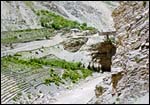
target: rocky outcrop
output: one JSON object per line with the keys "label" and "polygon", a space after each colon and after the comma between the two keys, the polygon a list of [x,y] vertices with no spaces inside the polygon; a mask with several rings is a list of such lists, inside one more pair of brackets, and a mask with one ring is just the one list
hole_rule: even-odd
{"label": "rocky outcrop", "polygon": [[96,86],[95,93],[96,97],[98,97],[103,94],[103,90],[104,90],[102,86]]}
{"label": "rocky outcrop", "polygon": [[[148,49],[149,43],[149,1],[133,2],[129,1],[131,2],[120,2],[120,6],[114,11],[112,15],[114,19],[115,25],[115,27],[117,31],[117,37],[122,37],[122,46],[118,45],[117,51],[116,53],[116,57],[114,57],[113,66],[114,67],[118,66],[122,68],[123,71],[126,71],[126,76],[123,76],[123,77],[119,83],[118,82],[117,90],[119,93],[123,93],[119,96],[120,100],[120,103],[132,103],[134,99],[137,99],[134,97],[140,97],[149,92],[149,47]],[[120,62],[117,61],[118,58]]]}
{"label": "rocky outcrop", "polygon": [[75,52],[79,50],[82,46],[83,45],[87,42],[88,38],[83,38],[85,37],[81,38],[73,38],[63,42],[64,49],[71,52]]}
{"label": "rocky outcrop", "polygon": [[[113,58],[112,62],[112,66],[115,70],[115,68],[119,68],[119,71],[124,71],[123,75],[120,75],[116,80],[112,78],[112,79],[108,79],[112,81],[112,86],[92,103],[101,103],[101,104],[105,103],[116,104],[116,103],[125,104],[133,103],[145,95],[149,92],[149,1],[123,1],[125,2],[120,2],[120,6],[116,9],[114,11],[112,15],[114,20],[116,31],[117,50],[115,55]],[[116,90],[116,92],[111,95],[112,90],[113,86]],[[148,103],[147,99],[146,101],[145,99],[144,103]],[[112,77],[115,77],[113,73]]]}
{"label": "rocky outcrop", "polygon": [[112,55],[113,57],[116,52],[116,48],[114,44],[108,39],[106,41],[102,42],[99,43],[94,46],[94,45],[92,45],[93,47],[89,50],[95,51],[91,53],[92,57],[92,61],[95,62],[96,62],[101,65],[101,68],[102,72],[108,71],[109,72],[111,71],[112,59]]}
{"label": "rocky outcrop", "polygon": [[113,92],[112,95],[116,93],[116,88],[118,83],[122,78],[124,75],[124,71],[119,72],[114,74],[113,73],[111,77],[112,89]]}

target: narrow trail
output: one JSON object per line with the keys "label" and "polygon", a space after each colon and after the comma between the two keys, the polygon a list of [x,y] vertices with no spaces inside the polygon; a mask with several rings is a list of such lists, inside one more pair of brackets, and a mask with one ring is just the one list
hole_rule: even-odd
{"label": "narrow trail", "polygon": [[[44,47],[49,47],[54,46],[58,44],[59,44],[67,39],[71,39],[69,38],[64,37],[63,38],[62,33],[57,33],[55,36],[50,38],[51,39],[47,39],[36,41],[27,42],[17,43],[13,43],[13,48],[11,49],[6,48],[8,47],[3,46],[3,44],[1,44],[2,48],[0,49],[2,50],[1,53],[1,57],[8,55],[6,54],[11,54],[24,51],[28,51],[38,49]],[[79,38],[84,36],[76,36],[75,34],[70,38]],[[89,37],[88,35],[87,37]]]}
{"label": "narrow trail", "polygon": [[95,78],[82,83],[76,87],[75,87],[72,89],[68,91],[66,91],[55,97],[53,97],[57,100],[51,104],[85,104],[89,101],[90,101],[91,98],[95,96],[95,86],[100,82],[104,79],[103,78],[111,74],[109,73],[105,73],[103,74],[99,74],[101,75]]}
{"label": "narrow trail", "polygon": [[16,44],[14,49],[12,49],[4,51],[1,52],[1,57],[2,57],[10,53],[15,53],[23,51],[27,51],[36,49],[44,47],[48,47],[53,46],[57,44],[58,44],[64,40],[61,36],[61,33],[57,34],[56,36],[49,40],[34,41],[33,41],[25,43],[18,43]]}

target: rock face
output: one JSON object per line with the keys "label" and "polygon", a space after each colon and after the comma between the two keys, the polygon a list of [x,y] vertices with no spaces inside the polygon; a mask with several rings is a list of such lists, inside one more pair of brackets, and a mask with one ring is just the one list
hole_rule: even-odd
{"label": "rock face", "polygon": [[97,98],[98,97],[103,94],[104,90],[103,87],[97,85],[95,90],[95,94]]}
{"label": "rock face", "polygon": [[112,55],[113,57],[116,52],[116,48],[114,44],[110,41],[107,39],[106,41],[96,44],[96,46],[91,48],[92,51],[95,51],[91,54],[92,56],[92,61],[96,62],[101,65],[101,68],[102,72],[108,71],[109,73],[111,71],[112,59]]}
{"label": "rock face", "polygon": [[124,74],[124,71],[119,72],[114,74],[112,74],[111,78],[112,88],[115,95],[117,85],[118,83],[122,78]]}
{"label": "rock face", "polygon": [[147,45],[149,42],[149,2],[143,1],[139,2],[121,2],[119,7],[114,11],[112,15],[114,19],[115,25],[115,27],[117,31],[117,37],[123,37],[122,44],[122,46],[118,46],[117,52],[116,53],[116,57],[114,57],[115,60],[118,59],[121,61],[119,62],[114,61],[113,64],[114,67],[118,66],[122,68],[123,71],[126,71],[126,74],[121,80],[118,84],[117,89],[118,92],[123,93],[119,96],[120,100],[120,103],[132,103],[135,98],[135,97],[139,97],[144,95],[145,93],[149,92],[149,49]]}
{"label": "rock face", "polygon": [[83,38],[85,37],[81,38],[76,38],[70,39],[66,41],[63,42],[64,48],[66,50],[70,51],[71,52],[75,52],[79,50],[82,46],[83,45],[87,42],[88,38]]}
{"label": "rock face", "polygon": [[[126,104],[133,103],[145,95],[149,92],[149,40],[149,1],[142,1],[138,2],[134,1],[123,1],[125,2],[120,2],[120,6],[116,9],[114,11],[112,15],[114,20],[116,30],[117,34],[116,36],[117,42],[117,50],[115,55],[113,58],[112,62],[112,66],[114,69],[119,67],[119,70],[124,72],[125,73],[121,77],[116,80],[112,81],[112,85],[116,82],[115,86],[116,90],[115,94],[111,95],[110,92],[112,92],[113,85],[112,87],[111,87],[98,98],[92,103],[102,103],[100,104],[107,103],[111,103],[109,104],[117,103]],[[143,102],[148,103],[147,99]]]}

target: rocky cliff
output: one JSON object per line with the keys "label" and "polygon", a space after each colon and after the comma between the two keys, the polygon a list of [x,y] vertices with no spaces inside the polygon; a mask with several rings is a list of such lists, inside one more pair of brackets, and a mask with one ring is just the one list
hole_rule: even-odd
{"label": "rocky cliff", "polygon": [[[112,69],[115,70],[119,70],[119,71],[115,73],[110,77],[105,78],[96,88],[96,94],[97,98],[93,98],[93,103],[101,103],[99,104],[107,103],[114,104],[118,103],[122,104],[137,103],[149,103],[149,2],[147,1],[123,1],[125,2],[120,2],[120,6],[118,8],[113,11],[112,15],[114,20],[115,26],[117,32],[116,37],[117,50],[115,56],[113,57],[112,64]],[[101,91],[100,92],[98,87],[102,87]]]}

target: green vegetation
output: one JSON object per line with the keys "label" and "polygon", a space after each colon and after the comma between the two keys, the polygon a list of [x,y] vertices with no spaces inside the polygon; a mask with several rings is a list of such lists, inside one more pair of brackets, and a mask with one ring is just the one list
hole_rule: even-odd
{"label": "green vegetation", "polygon": [[[86,69],[82,67],[80,62],[74,62],[76,63],[71,62],[68,62],[64,60],[56,59],[50,59],[43,58],[39,59],[31,59],[31,61],[39,64],[50,66],[55,67],[59,67],[64,69],[64,74],[63,72],[62,78],[57,75],[52,68],[50,71],[50,78],[46,79],[45,80],[44,82],[45,84],[56,83],[54,84],[59,85],[59,83],[63,83],[62,79],[67,79],[65,80],[69,79],[74,83],[78,81],[79,79],[88,77],[88,76],[92,74],[92,71],[88,69]],[[78,73],[77,69],[78,70],[81,71],[82,74]]]}
{"label": "green vegetation", "polygon": [[1,37],[1,43],[5,44],[14,43],[22,42],[31,41],[44,39],[44,38],[53,36],[53,34],[54,30],[52,29],[43,28],[41,29],[30,29],[24,30],[12,31],[6,32],[8,31],[2,32],[1,31],[2,36]]}
{"label": "green vegetation", "polygon": [[22,94],[23,93],[19,92],[18,91],[17,96],[21,96]]}
{"label": "green vegetation", "polygon": [[96,86],[96,97],[98,97],[102,95],[104,91],[104,88],[101,86]]}
{"label": "green vegetation", "polygon": [[81,24],[75,21],[68,20],[61,16],[54,13],[50,12],[46,10],[39,10],[41,11],[37,11],[37,15],[40,16],[40,20],[41,24],[43,27],[52,28],[56,30],[63,29],[68,29],[77,28],[81,30],[96,30],[95,28],[91,27],[87,27],[87,24],[85,23]]}
{"label": "green vegetation", "polygon": [[23,56],[21,54],[17,53],[13,56]]}
{"label": "green vegetation", "polygon": [[110,40],[112,43],[116,43],[115,38],[116,37],[111,37]]}
{"label": "green vegetation", "polygon": [[[82,69],[79,70],[80,71],[70,69],[64,69],[64,71],[62,75],[63,76],[59,76],[57,73],[56,74],[52,68],[50,71],[50,78],[45,79],[44,83],[50,85],[51,83],[55,83],[58,87],[60,83],[64,84],[64,80],[67,80],[65,81],[70,80],[71,80],[72,83],[76,83],[78,81],[83,78],[85,78],[91,75],[92,73],[92,71],[87,69],[82,68]],[[83,72],[81,73],[79,73],[79,71]]]}
{"label": "green vegetation", "polygon": [[[2,62],[1,66],[2,70],[13,70],[14,72],[18,72],[22,71],[27,72],[31,70],[30,74],[31,73],[35,73],[38,72],[39,69],[45,69],[42,67],[46,66],[52,68],[52,67],[55,69],[50,69],[49,72],[49,76],[51,77],[46,78],[44,81],[45,84],[50,85],[52,83],[53,83],[58,86],[59,86],[61,82],[61,84],[64,84],[64,81],[71,80],[72,83],[76,83],[78,81],[83,78],[83,79],[91,75],[92,73],[92,71],[88,69],[86,69],[81,66],[82,64],[79,62],[74,62],[76,63],[70,62],[68,62],[64,60],[58,59],[44,58],[40,58],[28,59],[18,58],[21,56],[17,54],[14,55],[16,56],[12,56],[2,57]],[[63,74],[59,75],[58,74],[55,70],[56,68],[60,68],[64,70]]]}
{"label": "green vegetation", "polygon": [[81,73],[80,75],[77,71],[69,69],[68,69],[66,70],[65,70],[62,76],[62,78],[67,80],[68,79],[72,79],[70,80],[74,83],[78,81],[78,80],[82,78],[81,75]]}
{"label": "green vegetation", "polygon": [[109,39],[105,39],[104,42],[105,43],[112,43],[112,41],[109,37]]}
{"label": "green vegetation", "polygon": [[22,94],[21,92],[18,92],[17,95],[12,98],[13,101],[17,101],[20,97]]}
{"label": "green vegetation", "polygon": [[28,99],[31,99],[31,94],[26,95],[28,96]]}
{"label": "green vegetation", "polygon": [[81,69],[82,74],[82,78],[85,78],[92,74],[92,71],[88,69]]}
{"label": "green vegetation", "polygon": [[[1,32],[2,36],[1,37],[1,43],[6,44],[14,43],[25,42],[37,40],[41,40],[46,38],[46,39],[54,35],[54,30],[58,30],[63,29],[65,31],[69,30],[73,28],[77,28],[81,30],[90,30],[92,32],[96,32],[96,29],[92,27],[87,27],[87,24],[85,23],[81,24],[75,21],[73,21],[66,19],[63,17],[59,15],[57,15],[54,13],[44,10],[39,10],[41,11],[36,11],[36,13],[40,18],[40,22],[43,27],[45,27],[46,28],[38,29],[29,29],[13,31],[9,31],[9,32],[7,31]],[[26,5],[30,7],[32,10],[32,6],[34,4],[30,1],[24,1]],[[35,10],[33,10],[34,11],[35,13]]]}
{"label": "green vegetation", "polygon": [[50,85],[50,83],[55,83],[55,85],[59,86],[59,83],[63,83],[64,85],[64,83],[61,78],[62,77],[58,76],[58,74],[53,71],[55,70],[51,69],[50,70],[50,78],[45,79],[44,83]]}
{"label": "green vegetation", "polygon": [[120,98],[118,97],[117,96],[116,101],[120,101]]}
{"label": "green vegetation", "polygon": [[136,36],[140,36],[141,31],[139,30],[138,29],[135,33],[138,35]]}
{"label": "green vegetation", "polygon": [[66,69],[69,69],[76,70],[81,68],[81,63],[79,62],[74,63],[72,62],[68,62],[64,60],[58,59],[60,60],[56,59],[50,59],[42,58],[38,59],[34,58],[36,59],[32,59],[29,61],[34,62],[40,64],[54,67],[58,67]]}
{"label": "green vegetation", "polygon": [[17,101],[18,97],[16,96],[15,95],[12,99],[13,101]]}
{"label": "green vegetation", "polygon": [[116,41],[114,37],[112,37],[104,39],[104,42],[107,43],[114,43],[115,45]]}
{"label": "green vegetation", "polygon": [[7,57],[3,57],[2,60],[2,65],[0,66],[8,68],[8,67],[12,65],[16,66],[14,65],[19,65],[23,67],[29,67],[33,69],[40,68],[42,67],[42,65],[35,62],[32,62],[32,60],[27,60],[19,59],[18,57],[14,56],[5,56]]}

